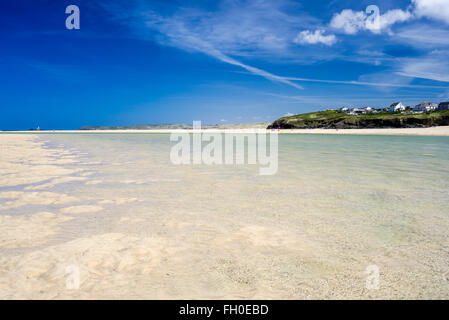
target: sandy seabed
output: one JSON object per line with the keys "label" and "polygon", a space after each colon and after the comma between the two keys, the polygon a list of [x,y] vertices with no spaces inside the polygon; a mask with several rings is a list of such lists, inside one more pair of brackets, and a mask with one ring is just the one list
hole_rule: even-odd
{"label": "sandy seabed", "polygon": [[[184,299],[310,299],[449,298],[448,263],[447,221],[437,217],[415,217],[414,229],[400,234],[416,238],[395,240],[400,244],[379,250],[371,248],[359,227],[332,215],[328,218],[314,214],[315,204],[303,197],[304,216],[297,220],[298,226],[282,222],[279,215],[256,216],[251,214],[251,207],[240,201],[238,210],[232,211],[236,204],[217,200],[216,216],[211,214],[212,209],[200,206],[210,197],[219,200],[220,194],[206,184],[195,186],[198,196],[189,193],[192,187],[186,186],[178,190],[166,189],[163,198],[151,200],[172,202],[173,207],[147,205],[145,197],[151,198],[153,194],[135,192],[135,196],[111,191],[89,166],[91,160],[78,151],[61,146],[45,147],[42,136],[7,134],[0,137],[0,299]],[[169,176],[148,179],[123,176],[121,182],[125,188],[154,183],[158,178],[176,182],[187,169],[178,169]],[[368,290],[366,286],[366,267],[374,263],[380,266],[380,289]],[[228,188],[221,182],[220,188],[236,198],[244,190]],[[265,197],[265,206],[277,207],[275,194],[273,199]],[[364,217],[353,217],[362,224],[375,217],[373,213]],[[73,279],[79,273],[79,283],[74,288]],[[267,187],[259,185],[258,193],[263,194]],[[137,210],[124,210],[131,205],[139,206]],[[289,191],[278,187],[279,196]],[[70,192],[71,186],[76,186],[77,193]],[[426,239],[417,246],[415,239]],[[315,190],[310,189],[310,196],[316,196]],[[117,159],[117,173],[122,165]],[[320,201],[323,208],[330,204]],[[432,240],[425,237],[432,232]],[[189,207],[188,203],[195,203],[195,207]]]}

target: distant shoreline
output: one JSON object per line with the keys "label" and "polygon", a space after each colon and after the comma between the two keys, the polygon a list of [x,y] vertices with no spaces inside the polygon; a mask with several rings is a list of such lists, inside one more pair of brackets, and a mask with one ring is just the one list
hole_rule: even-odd
{"label": "distant shoreline", "polygon": [[[203,129],[198,132],[236,133],[263,132],[278,132],[281,134],[321,134],[344,135],[399,135],[422,136],[449,136],[449,126],[434,126],[436,127],[416,128],[378,128],[368,129],[364,128],[360,129],[326,129],[322,128],[312,129],[283,129],[279,130],[273,129],[248,128],[242,129]],[[0,134],[65,134],[69,133],[84,134],[120,134],[124,133],[128,134],[135,133],[143,133],[156,134],[178,132],[192,133],[193,129],[156,129],[146,130],[128,129],[126,130],[53,130],[31,131],[0,131]]]}
{"label": "distant shoreline", "polygon": [[337,110],[328,110],[301,114],[279,118],[267,128],[296,129],[308,129],[312,128],[329,129],[378,129],[401,128],[428,128],[438,126],[449,126],[449,110],[443,110],[423,112],[384,112],[357,114],[359,115],[350,114]]}

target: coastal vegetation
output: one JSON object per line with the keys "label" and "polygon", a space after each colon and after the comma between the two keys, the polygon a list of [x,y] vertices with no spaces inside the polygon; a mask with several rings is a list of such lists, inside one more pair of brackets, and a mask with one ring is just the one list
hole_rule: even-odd
{"label": "coastal vegetation", "polygon": [[449,125],[449,110],[435,111],[431,111],[419,113],[405,112],[389,112],[369,113],[357,115],[349,114],[339,110],[328,110],[283,117],[275,121],[267,127],[270,129],[276,128],[287,129],[329,128],[335,129],[358,128],[412,128],[438,126],[445,126]]}

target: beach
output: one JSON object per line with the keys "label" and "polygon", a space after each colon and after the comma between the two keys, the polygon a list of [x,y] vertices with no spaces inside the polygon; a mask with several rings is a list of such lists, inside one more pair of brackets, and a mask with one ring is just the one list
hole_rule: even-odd
{"label": "beach", "polygon": [[[322,128],[314,129],[292,129],[270,130],[265,130],[268,132],[276,131],[282,134],[323,134],[374,135],[401,135],[424,136],[449,136],[449,126],[434,126],[436,127],[418,128],[383,128],[361,129],[326,129]],[[41,131],[37,133],[95,133],[99,134],[104,133],[161,133],[184,132],[193,132],[189,129],[159,129],[149,130],[127,129],[125,130],[55,130]],[[217,132],[244,133],[266,131],[261,128],[248,128],[218,129],[204,129],[199,131],[208,132]],[[28,131],[16,131],[13,133],[31,133]]]}
{"label": "beach", "polygon": [[436,126],[438,127],[418,128],[388,128],[358,129],[283,129],[281,133],[304,134],[335,134],[362,135],[400,135],[423,136],[449,136],[449,126]]}
{"label": "beach", "polygon": [[[449,214],[448,126],[425,129],[282,130],[279,140],[279,172],[272,176],[259,176],[257,167],[249,165],[174,165],[169,160],[170,146],[168,131],[85,131],[0,134],[0,299],[449,299]],[[373,265],[379,269],[379,288],[370,289],[366,280]]]}

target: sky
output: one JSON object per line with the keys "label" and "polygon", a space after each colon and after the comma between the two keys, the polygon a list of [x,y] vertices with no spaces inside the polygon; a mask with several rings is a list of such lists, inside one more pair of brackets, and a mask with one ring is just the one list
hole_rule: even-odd
{"label": "sky", "polygon": [[[234,0],[213,1],[87,0],[1,0],[0,8],[0,130],[25,130],[39,126],[44,129],[76,129],[82,126],[109,126],[141,124],[189,123],[197,119],[207,124],[270,122],[282,116],[340,107],[385,107],[398,100],[410,106],[425,101],[449,101],[449,0],[344,0],[338,1],[250,0],[246,1]],[[71,15],[65,11],[68,5],[76,5],[80,12],[80,29],[66,29],[66,19]]]}

